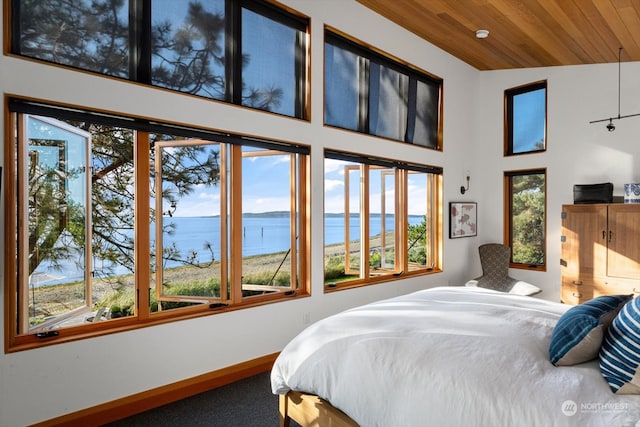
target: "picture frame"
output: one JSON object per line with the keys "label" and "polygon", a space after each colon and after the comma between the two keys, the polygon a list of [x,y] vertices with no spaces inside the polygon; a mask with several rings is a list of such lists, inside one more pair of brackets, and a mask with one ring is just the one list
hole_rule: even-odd
{"label": "picture frame", "polygon": [[456,238],[472,237],[477,235],[477,202],[449,202],[449,209],[450,216],[449,221],[449,236],[451,239]]}

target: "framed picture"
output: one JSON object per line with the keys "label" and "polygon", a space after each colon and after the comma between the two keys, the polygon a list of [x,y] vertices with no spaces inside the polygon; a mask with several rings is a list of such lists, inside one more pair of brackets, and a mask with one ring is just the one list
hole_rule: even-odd
{"label": "framed picture", "polygon": [[472,237],[477,235],[477,202],[450,202],[449,206],[450,214],[449,228],[450,230],[450,238]]}

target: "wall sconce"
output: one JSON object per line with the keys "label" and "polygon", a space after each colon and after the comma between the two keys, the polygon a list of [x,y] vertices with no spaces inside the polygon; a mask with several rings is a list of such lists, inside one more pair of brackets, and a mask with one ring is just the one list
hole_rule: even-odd
{"label": "wall sconce", "polygon": [[461,186],[460,189],[460,193],[464,195],[469,189],[470,185],[470,177],[468,174],[466,177],[466,182],[467,180],[466,188],[465,186]]}

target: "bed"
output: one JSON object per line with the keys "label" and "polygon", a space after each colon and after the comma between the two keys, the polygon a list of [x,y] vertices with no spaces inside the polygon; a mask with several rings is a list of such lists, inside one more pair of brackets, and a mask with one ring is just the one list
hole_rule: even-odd
{"label": "bed", "polygon": [[550,336],[559,318],[570,306],[535,298],[470,287],[437,287],[369,304],[334,315],[309,326],[290,342],[279,355],[271,372],[272,391],[280,396],[280,422],[285,427],[291,419],[303,426],[513,426],[636,426],[640,419],[640,395],[614,395],[600,373],[597,360],[570,366],[553,366],[549,360]]}

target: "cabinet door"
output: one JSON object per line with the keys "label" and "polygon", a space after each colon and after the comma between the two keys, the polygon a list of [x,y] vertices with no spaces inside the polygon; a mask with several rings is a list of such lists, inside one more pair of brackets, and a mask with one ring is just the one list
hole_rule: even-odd
{"label": "cabinet door", "polygon": [[640,205],[628,204],[621,204],[617,205],[609,205],[608,216],[608,245],[607,272],[608,276],[633,279],[640,279]]}
{"label": "cabinet door", "polygon": [[564,205],[562,219],[562,234],[563,238],[562,249],[562,275],[573,280],[579,281],[583,278],[604,277],[606,273],[607,249],[607,205],[582,205]]}

